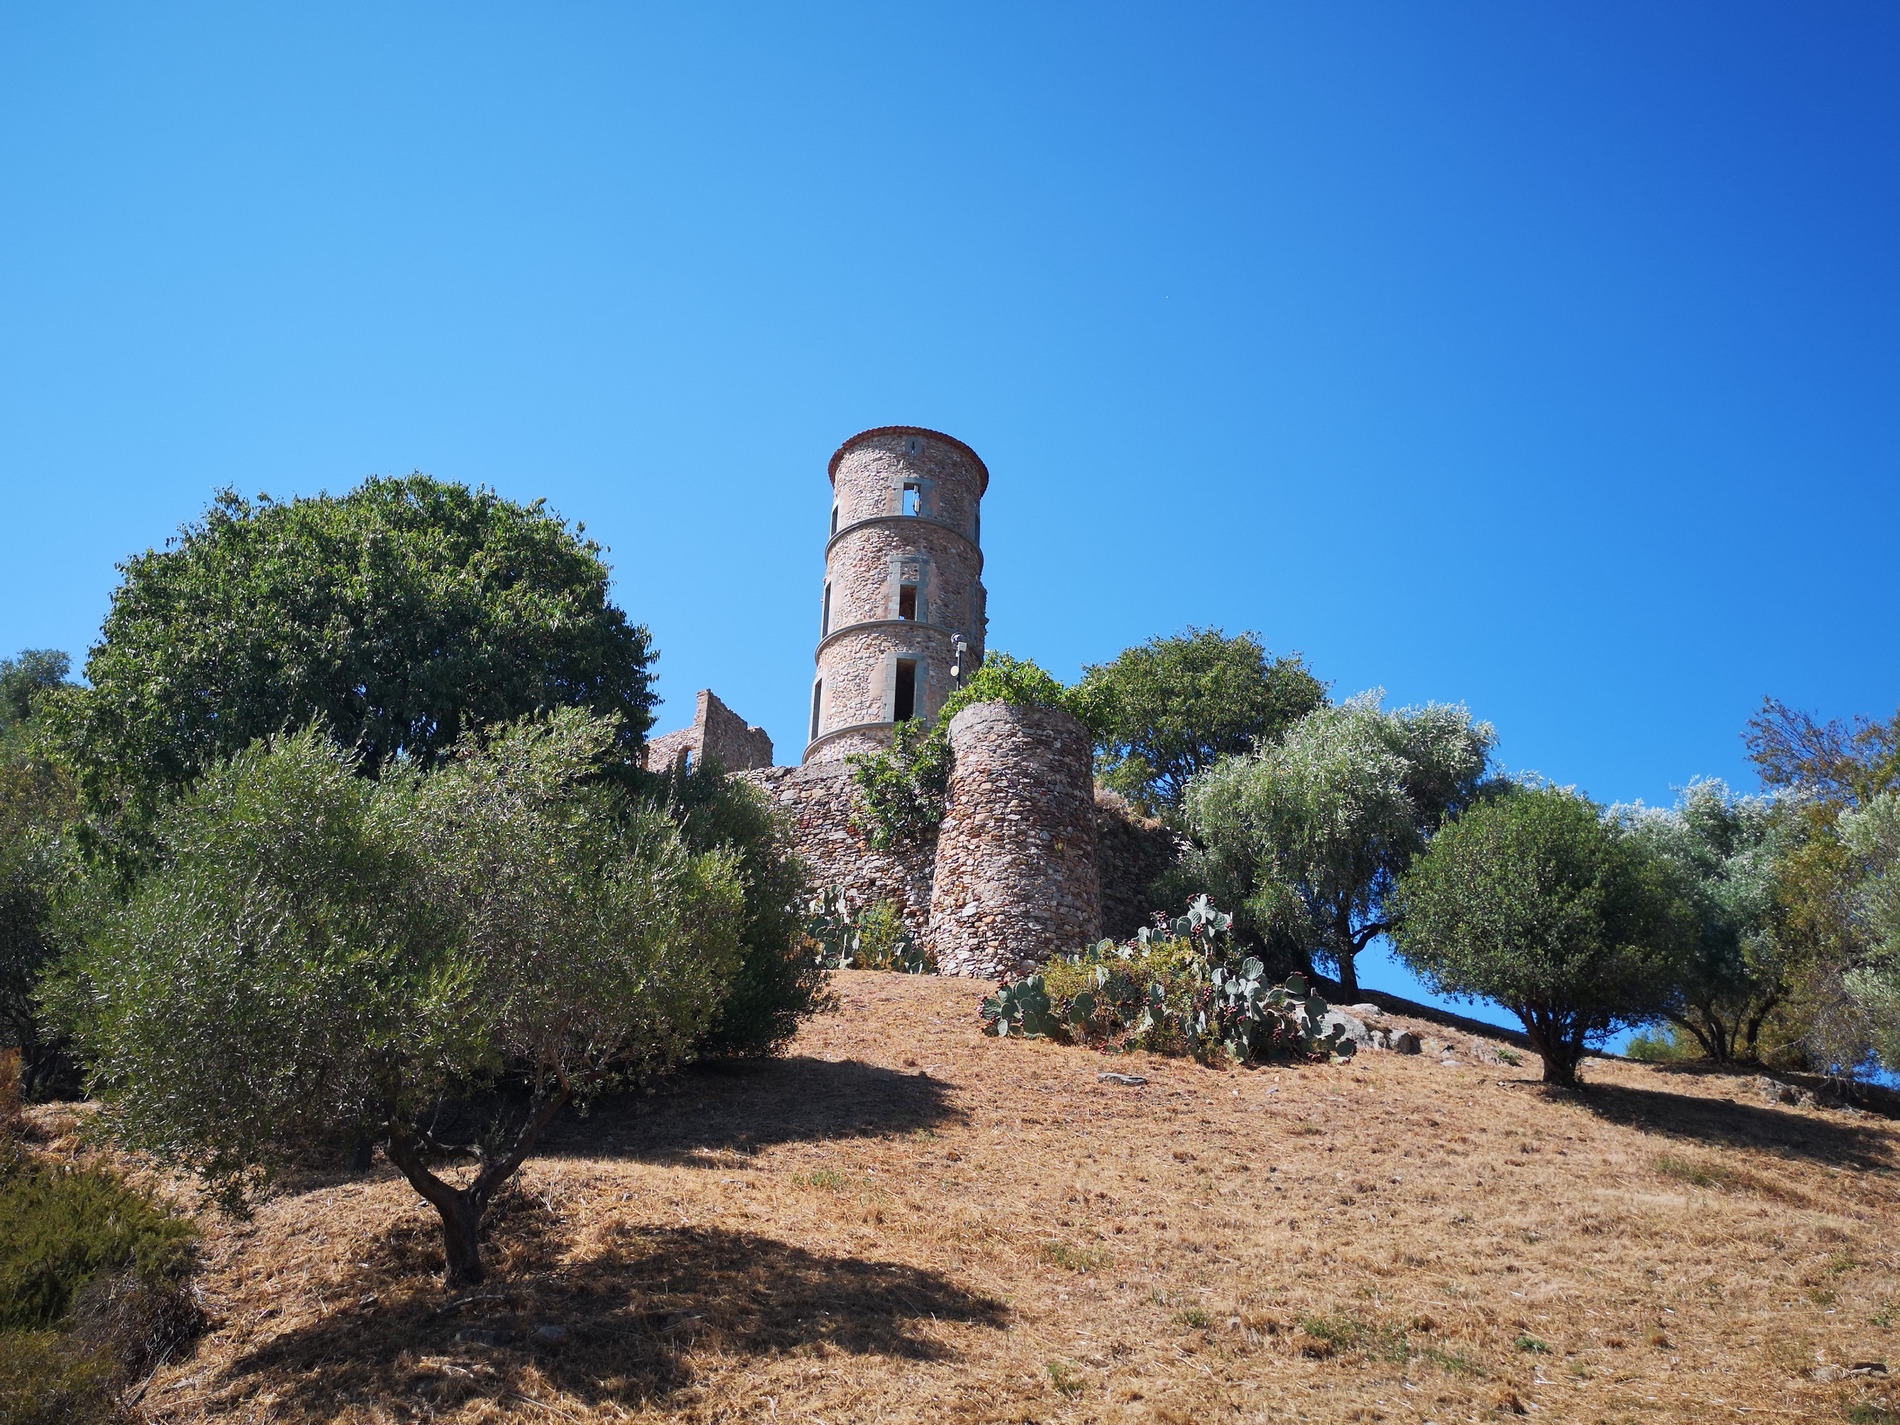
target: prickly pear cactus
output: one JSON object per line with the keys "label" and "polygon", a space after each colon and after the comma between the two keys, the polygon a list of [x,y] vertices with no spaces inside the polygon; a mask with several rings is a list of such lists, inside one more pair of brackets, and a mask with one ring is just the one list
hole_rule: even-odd
{"label": "prickly pear cactus", "polygon": [[980,1011],[986,1033],[1007,1037],[1012,1034],[1027,1038],[1047,1037],[1059,1031],[1060,1022],[1052,1011],[1051,1001],[1045,989],[1042,975],[1034,975],[1010,985],[999,987],[997,993],[983,1000]]}

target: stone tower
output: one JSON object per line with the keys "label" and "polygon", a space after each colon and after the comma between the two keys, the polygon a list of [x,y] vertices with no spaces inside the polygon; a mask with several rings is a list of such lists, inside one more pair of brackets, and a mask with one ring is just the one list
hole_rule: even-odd
{"label": "stone tower", "polygon": [[834,493],[805,762],[831,761],[888,747],[897,721],[933,718],[953,689],[953,665],[966,675],[982,662],[986,622],[979,509],[989,472],[974,451],[953,437],[916,427],[892,426],[865,431],[846,440],[829,462]]}
{"label": "stone tower", "polygon": [[947,728],[953,764],[934,861],[927,941],[943,973],[996,979],[1029,973],[1051,955],[1081,948],[1098,938],[1101,923],[1091,734],[1063,709],[985,701],[962,709]]}

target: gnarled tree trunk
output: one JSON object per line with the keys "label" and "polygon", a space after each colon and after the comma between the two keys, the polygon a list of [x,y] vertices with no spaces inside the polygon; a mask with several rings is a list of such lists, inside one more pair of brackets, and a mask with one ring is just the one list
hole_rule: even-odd
{"label": "gnarled tree trunk", "polygon": [[485,1276],[479,1253],[479,1231],[484,1214],[501,1185],[516,1171],[533,1146],[540,1133],[565,1104],[569,1095],[564,1090],[534,1104],[514,1142],[502,1156],[484,1163],[472,1181],[461,1189],[435,1175],[430,1169],[431,1148],[427,1140],[408,1123],[390,1125],[386,1153],[420,1195],[437,1210],[443,1228],[446,1285],[456,1288],[480,1283]]}

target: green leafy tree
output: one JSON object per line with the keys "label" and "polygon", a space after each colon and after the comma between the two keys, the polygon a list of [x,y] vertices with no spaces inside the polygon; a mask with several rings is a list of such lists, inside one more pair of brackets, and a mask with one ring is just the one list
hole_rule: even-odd
{"label": "green leafy tree", "polygon": [[1859,918],[1865,863],[1846,843],[1841,818],[1900,788],[1900,712],[1886,722],[1865,717],[1825,723],[1769,698],[1747,728],[1746,742],[1765,786],[1789,793],[1778,802],[1784,831],[1776,861],[1777,938],[1784,958],[1787,991],[1764,1024],[1761,1055],[1772,1062],[1830,1072],[1855,1073],[1874,1050],[1870,1025],[1860,1000],[1847,985],[1866,948]]}
{"label": "green leafy tree", "polygon": [[733,855],[744,898],[741,963],[700,1048],[702,1053],[731,1057],[754,1057],[780,1053],[805,1018],[832,1005],[823,958],[803,932],[811,893],[808,868],[797,855],[789,831],[762,791],[744,780],[728,777],[714,756],[697,759],[690,768],[675,763],[665,774],[643,774],[642,781],[660,781],[659,789],[643,788],[643,793],[668,809],[689,849],[697,853],[723,851]]}
{"label": "green leafy tree", "polygon": [[1227,638],[1219,629],[1193,629],[1126,649],[1111,662],[1087,667],[1070,705],[1096,736],[1100,779],[1152,815],[1180,806],[1190,781],[1225,757],[1252,751],[1257,742],[1275,740],[1291,725],[1326,702],[1326,686],[1313,676],[1299,656],[1273,658],[1253,633]]}
{"label": "green leafy tree", "polygon": [[29,721],[40,702],[49,694],[71,686],[68,679],[71,663],[70,656],[62,651],[47,649],[26,649],[12,659],[0,660],[0,732]]}
{"label": "green leafy tree", "polygon": [[1670,811],[1633,805],[1613,807],[1611,813],[1632,838],[1676,866],[1699,921],[1699,934],[1685,945],[1662,1016],[1692,1037],[1708,1058],[1718,1063],[1757,1058],[1761,1027],[1787,993],[1789,964],[1780,935],[1777,867],[1785,857],[1792,828],[1773,797],[1736,797],[1720,779],[1692,782]]}
{"label": "green leafy tree", "polygon": [[1855,892],[1855,920],[1862,936],[1862,952],[1856,965],[1844,974],[1844,986],[1866,1017],[1874,1049],[1889,1072],[1900,1072],[1900,793],[1885,790],[1840,818],[1845,843],[1861,868]]}
{"label": "green leafy tree", "polygon": [[1621,1025],[1652,1021],[1669,1001],[1676,966],[1701,929],[1676,867],[1603,815],[1597,805],[1567,789],[1543,787],[1512,790],[1479,803],[1445,826],[1399,880],[1394,940],[1401,956],[1435,991],[1491,999],[1517,1015],[1542,1062],[1547,1083],[1572,1086],[1589,1041]]}
{"label": "green leafy tree", "polygon": [[[731,855],[691,853],[663,811],[631,802],[599,768],[615,755],[618,732],[607,720],[564,709],[501,729],[483,746],[465,738],[433,774],[405,768],[377,784],[359,776],[354,756],[314,729],[260,744],[209,768],[196,787],[166,807],[156,826],[157,862],[130,898],[65,965],[48,998],[81,1047],[108,1124],[125,1144],[197,1170],[229,1201],[296,1156],[375,1140],[440,1216],[451,1284],[481,1279],[477,1234],[485,1209],[562,1106],[686,1056],[708,1026],[739,960],[744,901]],[[461,1185],[437,1171],[453,1161],[473,1168]]]}
{"label": "green leafy tree", "polygon": [[1496,735],[1461,707],[1434,706],[1386,712],[1375,692],[1310,712],[1274,742],[1221,762],[1191,782],[1184,810],[1199,847],[1185,873],[1202,881],[1219,901],[1241,905],[1245,928],[1269,943],[1277,937],[1336,969],[1343,996],[1357,998],[1356,955],[1396,923],[1389,900],[1397,879],[1442,823],[1477,796]]}
{"label": "green leafy tree", "polygon": [[0,734],[0,1034],[21,1052],[24,1085],[29,1091],[42,1089],[68,1069],[42,1025],[35,996],[38,977],[59,952],[57,900],[71,873],[70,832],[78,811],[74,785],[59,764],[41,755],[18,728]]}
{"label": "green leafy tree", "polygon": [[91,687],[56,704],[84,793],[96,809],[150,814],[161,794],[264,737],[319,720],[372,778],[397,759],[430,768],[468,731],[547,707],[577,706],[617,718],[615,740],[632,761],[651,720],[649,635],[611,603],[601,549],[536,502],[526,506],[459,484],[414,476],[372,479],[341,497],[250,502],[229,491],[164,549],[147,551],[120,566],[123,577],[86,670]]}
{"label": "green leafy tree", "polygon": [[14,659],[0,661],[0,1038],[21,1052],[24,1087],[34,1092],[70,1075],[70,1067],[43,1030],[34,995],[38,977],[58,952],[57,901],[71,875],[73,831],[79,812],[74,782],[38,736],[36,713],[64,687],[70,660],[63,652],[27,649]]}

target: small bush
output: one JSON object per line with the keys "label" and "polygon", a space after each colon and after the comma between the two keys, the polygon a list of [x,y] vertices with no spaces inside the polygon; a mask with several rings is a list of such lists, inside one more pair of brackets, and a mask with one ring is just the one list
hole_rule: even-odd
{"label": "small bush", "polygon": [[963,708],[982,702],[1067,707],[1070,691],[1035,663],[999,651],[988,654],[980,667],[949,697],[931,724],[915,718],[896,725],[891,750],[874,755],[855,754],[847,758],[858,793],[857,825],[873,845],[883,850],[927,837],[940,822],[952,764],[947,726]]}
{"label": "small bush", "polygon": [[19,1049],[0,1049],[0,1141],[18,1134],[22,1120],[21,1064],[22,1058]]}
{"label": "small bush", "polygon": [[0,1418],[17,1425],[82,1425],[131,1417],[118,1405],[118,1393],[187,1346],[203,1330],[203,1316],[187,1281],[194,1228],[110,1172],[40,1164],[15,1145],[0,1162]]}
{"label": "small bush", "polygon": [[1047,1370],[1054,1388],[1067,1398],[1074,1399],[1083,1394],[1085,1385],[1080,1369],[1075,1362],[1057,1359],[1047,1363]]}
{"label": "small bush", "polygon": [[95,1425],[129,1418],[118,1406],[113,1385],[119,1373],[110,1358],[78,1348],[63,1332],[50,1331],[12,1332],[0,1337],[0,1419],[15,1425]]}
{"label": "small bush", "polygon": [[1057,1241],[1042,1244],[1040,1255],[1046,1263],[1079,1273],[1093,1272],[1112,1264],[1112,1254],[1105,1249],[1093,1247],[1077,1247]]}
{"label": "small bush", "polygon": [[1694,1039],[1677,1028],[1666,1025],[1634,1035],[1628,1044],[1625,1053],[1630,1059],[1647,1063],[1675,1063],[1692,1061],[1706,1057],[1701,1048]]}
{"label": "small bush", "polygon": [[913,974],[937,974],[936,958],[918,944],[905,923],[898,903],[881,900],[854,913],[841,890],[834,887],[825,890],[809,905],[803,935],[808,952],[823,969],[868,969]]}
{"label": "small bush", "polygon": [[117,1175],[98,1169],[63,1170],[38,1163],[17,1150],[0,1172],[0,1331],[31,1331],[52,1326],[68,1315],[88,1282],[127,1267],[148,1282],[181,1278],[188,1269],[195,1229],[148,1196],[129,1187]]}

